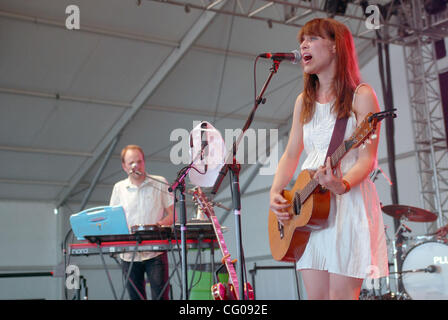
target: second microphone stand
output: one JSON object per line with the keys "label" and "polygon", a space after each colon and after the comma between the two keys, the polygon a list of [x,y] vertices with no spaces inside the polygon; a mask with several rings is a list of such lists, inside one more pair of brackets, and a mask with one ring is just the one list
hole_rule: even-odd
{"label": "second microphone stand", "polygon": [[[187,215],[185,199],[185,178],[191,169],[193,164],[193,161],[188,167],[184,168],[179,172],[178,177],[174,183],[168,189],[169,192],[173,192],[175,190],[180,190],[180,198],[179,202],[180,208],[180,218],[179,216],[181,239],[181,249],[182,287],[182,297],[184,300],[188,300],[188,291],[187,268],[187,261],[186,240],[186,236],[187,226],[186,228]],[[174,232],[176,233],[176,228],[174,228]]]}
{"label": "second microphone stand", "polygon": [[[180,198],[179,202],[180,208],[180,218],[179,216],[181,239],[181,253],[182,285],[182,297],[184,300],[188,300],[188,291],[187,268],[187,253],[186,246],[187,218],[187,214],[185,198],[185,179],[188,174],[199,157],[203,158],[203,154],[204,150],[201,150],[195,157],[188,166],[181,169],[178,173],[178,175],[175,181],[168,189],[169,193],[175,191],[175,197],[176,195],[176,190],[180,191]],[[176,235],[176,229],[174,226],[174,232]],[[175,220],[174,225],[175,227]]]}

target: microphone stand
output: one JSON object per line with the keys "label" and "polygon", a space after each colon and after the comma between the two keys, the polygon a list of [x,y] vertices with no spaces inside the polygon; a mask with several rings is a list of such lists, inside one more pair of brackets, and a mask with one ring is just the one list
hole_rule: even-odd
{"label": "microphone stand", "polygon": [[[404,226],[404,225],[400,218],[400,225],[394,236],[393,243],[392,241],[394,253],[393,251],[394,267],[395,272],[398,276],[395,278],[396,290],[397,294],[401,294],[399,293],[403,290],[400,289],[403,287],[402,270],[402,266],[398,264],[398,259],[402,260],[402,257],[397,256],[401,253],[401,250],[403,243],[407,238],[403,235],[406,232],[410,232]],[[400,248],[400,250],[397,249]]]}
{"label": "microphone stand", "polygon": [[[176,180],[168,189],[169,192],[173,192],[173,190],[180,190],[180,198],[179,202],[180,206],[180,214],[179,218],[180,222],[181,244],[181,249],[182,285],[182,296],[184,300],[188,300],[188,291],[187,268],[187,263],[186,240],[186,233],[187,229],[186,224],[186,217],[187,215],[185,201],[185,178],[189,171],[191,170],[193,162],[186,169],[184,168],[179,172]],[[173,232],[176,232],[175,227]]]}
{"label": "microphone stand", "polygon": [[256,110],[261,103],[264,104],[266,100],[263,96],[274,74],[277,73],[281,60],[273,59],[273,64],[270,69],[270,73],[264,84],[260,94],[256,99],[254,106],[243,128],[241,133],[236,142],[234,142],[232,150],[229,154],[223,167],[220,172],[211,192],[212,194],[216,194],[224,178],[229,170],[230,170],[231,189],[232,201],[234,209],[235,221],[238,269],[237,267],[239,287],[239,300],[245,300],[244,291],[245,284],[243,281],[243,264],[244,260],[242,243],[241,220],[241,197],[239,185],[239,179],[240,165],[236,160],[237,148],[245,133],[252,123]]}
{"label": "microphone stand", "polygon": [[[187,264],[186,241],[186,217],[185,190],[185,178],[191,169],[195,160],[199,157],[199,153],[192,162],[186,167],[182,168],[179,172],[176,180],[168,189],[169,192],[173,192],[175,190],[180,190],[180,212],[181,210],[180,218],[181,244],[181,250],[182,272],[182,295],[183,299],[188,300],[187,275]],[[139,172],[132,169],[130,173],[135,173],[139,175],[143,175],[146,177],[164,184],[166,184],[165,182],[152,178],[148,174]],[[174,224],[174,232],[176,232],[175,223]]]}
{"label": "microphone stand", "polygon": [[[180,222],[181,244],[182,285],[182,296],[184,300],[188,300],[188,291],[187,268],[186,236],[187,226],[186,228],[187,215],[185,199],[185,179],[189,172],[192,168],[194,163],[200,155],[202,157],[202,151],[196,155],[196,156],[187,167],[182,168],[179,172],[176,180],[168,189],[169,192],[173,192],[173,190],[180,190],[180,198],[179,202],[180,206],[180,216],[179,218]],[[175,227],[173,232],[176,232]]]}

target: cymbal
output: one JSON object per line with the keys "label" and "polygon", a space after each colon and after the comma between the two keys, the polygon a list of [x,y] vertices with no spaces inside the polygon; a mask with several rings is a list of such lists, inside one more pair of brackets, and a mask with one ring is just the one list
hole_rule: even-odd
{"label": "cymbal", "polygon": [[382,211],[391,217],[399,219],[399,218],[404,217],[408,220],[414,222],[431,222],[437,220],[437,215],[429,211],[423,209],[410,206],[400,205],[389,205],[382,207]]}

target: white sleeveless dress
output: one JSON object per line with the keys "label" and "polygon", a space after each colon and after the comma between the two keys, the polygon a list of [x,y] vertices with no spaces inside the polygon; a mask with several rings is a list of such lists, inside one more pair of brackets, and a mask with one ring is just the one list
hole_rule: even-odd
{"label": "white sleeveless dress", "polygon": [[[328,225],[325,229],[311,232],[309,241],[303,255],[297,262],[297,270],[306,269],[325,270],[332,273],[358,278],[374,278],[383,277],[388,274],[388,261],[386,239],[380,204],[374,183],[368,177],[359,185],[353,186],[348,193],[341,195],[331,194],[331,201]],[[325,163],[325,158],[332,134],[336,118],[332,112],[330,103],[324,104],[316,103],[315,113],[311,121],[303,125],[303,132],[304,148],[307,155],[301,169],[316,169]],[[353,149],[341,160],[341,170],[343,175],[353,166],[357,159],[359,149]],[[350,137],[356,127],[356,119],[353,113],[348,121],[344,141]]]}

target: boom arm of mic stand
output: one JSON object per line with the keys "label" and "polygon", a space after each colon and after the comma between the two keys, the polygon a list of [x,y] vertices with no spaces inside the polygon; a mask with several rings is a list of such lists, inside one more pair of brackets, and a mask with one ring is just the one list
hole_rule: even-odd
{"label": "boom arm of mic stand", "polygon": [[416,273],[421,272],[432,273],[428,270],[428,266],[427,268],[414,269],[401,271],[395,272],[390,272],[390,274],[397,274],[401,276],[403,274],[412,273]]}
{"label": "boom arm of mic stand", "polygon": [[233,148],[230,152],[222,169],[221,169],[213,187],[211,193],[215,195],[220,187],[224,178],[227,174],[229,169],[229,163],[233,163],[233,157],[236,156],[236,151],[239,144],[246,131],[250,126],[253,120],[256,111],[261,102],[264,104],[266,100],[263,96],[274,74],[278,72],[279,65],[281,61],[274,60],[268,77],[264,84],[262,89],[259,95],[256,99],[254,106],[243,128],[241,133],[236,142],[236,145],[234,142]]}
{"label": "boom arm of mic stand", "polygon": [[187,175],[192,168],[195,162],[201,154],[197,154],[196,156],[187,167],[182,168],[179,172],[177,177],[175,181],[168,189],[169,192],[173,192],[184,180]]}
{"label": "boom arm of mic stand", "polygon": [[[175,181],[168,189],[169,192],[173,192],[184,180],[186,176],[189,172],[191,170],[192,162],[187,168],[186,170],[182,169],[179,173],[178,177]],[[182,170],[184,170],[183,174],[182,171]]]}

